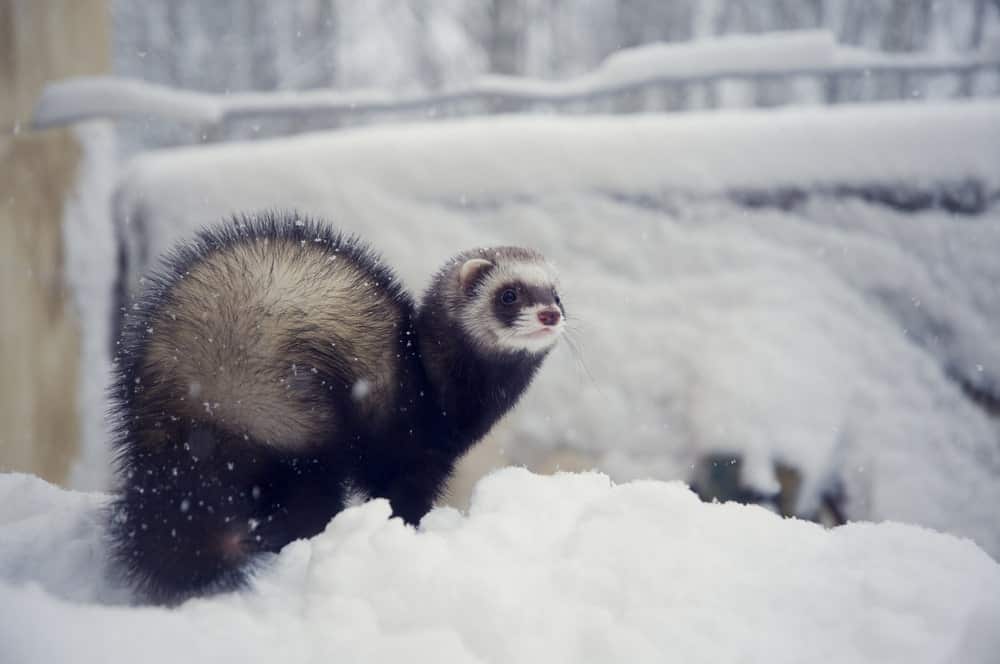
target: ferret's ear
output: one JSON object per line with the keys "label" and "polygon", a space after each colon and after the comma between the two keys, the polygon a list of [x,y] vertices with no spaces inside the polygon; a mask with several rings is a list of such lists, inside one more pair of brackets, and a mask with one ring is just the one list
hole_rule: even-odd
{"label": "ferret's ear", "polygon": [[476,284],[494,265],[487,260],[479,258],[473,258],[466,261],[461,267],[459,273],[460,286],[463,291],[468,294],[472,293]]}

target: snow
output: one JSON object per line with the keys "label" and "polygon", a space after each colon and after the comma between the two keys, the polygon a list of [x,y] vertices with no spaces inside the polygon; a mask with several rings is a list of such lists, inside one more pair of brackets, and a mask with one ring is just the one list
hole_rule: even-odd
{"label": "snow", "polygon": [[830,531],[809,522],[784,520],[759,507],[701,503],[683,484],[648,481],[615,484],[602,474],[533,475],[522,469],[505,469],[479,483],[467,515],[447,507],[433,510],[416,530],[389,518],[389,506],[380,499],[346,510],[313,540],[294,542],[271,560],[248,591],[187,602],[176,609],[132,608],[102,569],[102,542],[96,526],[103,495],[66,492],[24,475],[0,476],[0,662],[290,662],[343,661],[484,662],[739,662],[992,662],[1000,640],[994,626],[1000,618],[1000,566],[968,541],[902,524],[853,524]]}
{"label": "snow", "polygon": [[[963,218],[935,209],[910,214],[834,194],[841,186],[915,187],[927,191],[965,180],[978,182],[987,196],[1000,190],[1000,104],[980,102],[615,118],[513,117],[307,135],[281,140],[156,152],[135,160],[122,177],[114,212],[130,238],[128,282],[132,288],[153,257],[197,228],[239,211],[291,207],[326,219],[373,242],[416,294],[446,257],[470,246],[513,242],[538,247],[560,266],[576,353],[563,346],[548,361],[528,395],[492,438],[500,460],[540,469],[567,452],[578,468],[598,467],[619,481],[636,478],[691,479],[694,466],[708,454],[741,457],[744,483],[767,495],[776,489],[774,463],[790,464],[804,476],[796,513],[811,515],[825,494],[844,492],[849,519],[900,520],[968,536],[993,555],[1000,555],[1000,529],[993,508],[1000,500],[998,425],[959,385],[1000,395],[1000,352],[993,340],[1000,315],[1000,265],[993,259],[1000,240],[997,208]],[[790,189],[812,193],[793,210],[749,209],[728,201],[727,191]]]}
{"label": "snow", "polygon": [[306,206],[322,201],[329,189],[385,189],[397,196],[450,201],[455,204],[513,195],[540,196],[555,189],[645,195],[669,190],[711,195],[734,189],[774,189],[793,186],[954,183],[968,179],[981,180],[992,193],[1000,187],[1000,129],[997,124],[1000,102],[900,104],[663,115],[564,117],[526,116],[459,120],[440,127],[434,124],[378,127],[347,132],[314,133],[282,140],[171,150],[140,157],[127,177],[141,188],[143,179],[172,180],[174,185],[187,184],[189,163],[205,169],[192,196],[163,196],[160,218],[185,218],[189,201],[244,200],[256,206],[298,198]]}
{"label": "snow", "polygon": [[478,81],[478,88],[493,93],[542,100],[555,100],[596,95],[655,81],[701,82],[706,80],[774,75],[853,71],[862,74],[865,69],[897,71],[936,71],[964,67],[988,67],[993,60],[988,57],[933,53],[886,53],[837,43],[835,35],[829,30],[799,30],[735,35],[685,42],[655,42],[614,52],[592,71],[569,79],[556,81],[506,76],[485,76]]}
{"label": "snow", "polygon": [[392,102],[388,93],[363,89],[344,93],[333,90],[315,90],[299,92],[245,93],[230,93],[223,95],[179,90],[166,86],[112,76],[92,76],[68,79],[47,85],[36,106],[32,121],[34,128],[44,129],[97,118],[115,118],[133,116],[154,116],[199,125],[216,125],[228,116],[237,116],[244,113],[265,114],[271,112],[294,111],[305,112],[315,109],[330,111],[352,109],[362,104],[384,104]]}
{"label": "snow", "polygon": [[112,304],[108,296],[114,285],[116,262],[116,241],[110,220],[112,194],[119,165],[115,157],[115,139],[111,127],[101,123],[87,123],[74,128],[82,153],[82,163],[72,192],[65,202],[62,221],[66,270],[75,308],[81,322],[81,365],[79,375],[79,419],[81,427],[80,452],[67,483],[76,488],[92,490],[106,488],[110,474],[107,455],[109,435],[105,420],[107,387],[110,383],[110,363]]}
{"label": "snow", "polygon": [[69,79],[47,85],[37,103],[32,122],[34,127],[42,129],[69,124],[88,119],[134,115],[159,115],[197,124],[210,124],[220,121],[224,107],[214,95],[177,90],[162,86],[107,76],[89,76]]}
{"label": "snow", "polygon": [[909,68],[915,70],[923,69],[928,70],[962,67],[988,66],[995,59],[987,53],[978,54],[944,53],[924,51],[912,52],[886,52],[845,45],[838,45],[834,59],[835,64],[846,66],[867,66],[877,69],[882,67],[891,68]]}
{"label": "snow", "polygon": [[722,76],[746,75],[826,68],[833,64],[837,46],[834,35],[829,31],[815,30],[768,33],[764,35],[736,35],[690,42],[654,43],[618,51],[610,55],[593,71],[565,81],[547,81],[511,77],[489,76],[483,78],[482,83],[495,93],[505,93],[517,96],[556,98],[566,96],[572,97],[597,93],[603,90],[635,85],[645,81],[665,79],[697,80]]}

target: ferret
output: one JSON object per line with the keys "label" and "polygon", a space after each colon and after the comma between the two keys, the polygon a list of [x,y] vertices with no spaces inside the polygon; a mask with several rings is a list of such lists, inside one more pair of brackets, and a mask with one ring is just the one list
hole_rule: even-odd
{"label": "ferret", "polygon": [[434,275],[419,309],[391,269],[366,244],[316,221],[291,214],[272,213],[235,219],[205,231],[167,256],[129,311],[120,342],[112,404],[118,486],[108,513],[111,559],[141,600],[172,605],[191,597],[245,587],[264,552],[276,552],[293,540],[319,534],[353,492],[389,499],[394,515],[416,525],[442,492],[457,460],[515,405],[565,328],[565,313],[553,268],[539,252],[515,246],[472,250],[452,258]]}

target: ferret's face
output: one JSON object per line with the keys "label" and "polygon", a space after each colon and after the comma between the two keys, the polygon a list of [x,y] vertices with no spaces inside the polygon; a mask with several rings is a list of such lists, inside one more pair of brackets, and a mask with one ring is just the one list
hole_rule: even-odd
{"label": "ferret's face", "polygon": [[485,250],[480,258],[473,258],[464,262],[458,275],[464,301],[459,318],[464,329],[476,340],[487,347],[498,351],[540,353],[547,351],[554,345],[564,330],[565,322],[565,311],[558,292],[554,271],[540,256],[533,254],[521,255],[510,249]]}

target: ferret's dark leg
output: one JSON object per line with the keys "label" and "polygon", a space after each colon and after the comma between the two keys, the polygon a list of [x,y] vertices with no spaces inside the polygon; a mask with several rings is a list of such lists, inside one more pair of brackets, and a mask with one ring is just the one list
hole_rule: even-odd
{"label": "ferret's dark leg", "polygon": [[379,468],[377,472],[371,472],[375,469],[369,465],[368,472],[362,478],[363,488],[373,497],[380,497],[388,499],[393,509],[393,515],[401,518],[410,525],[417,525],[422,517],[433,507],[434,502],[444,491],[445,485],[453,470],[453,461],[428,455],[422,455],[417,458],[411,458],[408,462],[388,468]]}
{"label": "ferret's dark leg", "polygon": [[172,442],[155,445],[131,444],[126,458],[122,459],[124,486],[111,507],[110,528],[113,555],[122,571],[146,599],[157,602],[174,603],[190,596],[240,587],[246,580],[246,567],[250,554],[258,550],[249,535],[257,509],[248,477],[267,472],[271,459],[240,454],[245,449],[225,434],[211,428],[191,430],[180,428],[169,437]]}
{"label": "ferret's dark leg", "polygon": [[429,512],[437,495],[430,494],[425,490],[417,490],[413,487],[397,487],[386,496],[389,500],[393,510],[393,516],[402,518],[407,524],[415,526],[419,524],[421,518]]}
{"label": "ferret's dark leg", "polygon": [[124,486],[111,507],[110,522],[112,553],[122,571],[147,600],[172,604],[192,596],[239,588],[246,583],[257,552],[278,551],[289,542],[318,534],[343,506],[343,482],[335,473],[337,466],[317,457],[293,459],[276,454],[273,450],[208,426],[191,430],[181,427],[168,435],[173,442],[156,445],[130,445],[127,457],[122,458]]}
{"label": "ferret's dark leg", "polygon": [[329,522],[344,506],[345,491],[341,472],[338,465],[323,457],[285,458],[276,464],[266,477],[261,477],[255,492],[258,501],[259,521],[255,526],[253,537],[258,541],[261,549],[276,552],[291,541],[312,537],[323,531]]}

